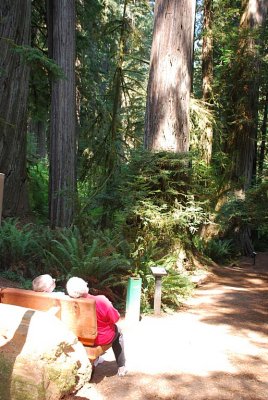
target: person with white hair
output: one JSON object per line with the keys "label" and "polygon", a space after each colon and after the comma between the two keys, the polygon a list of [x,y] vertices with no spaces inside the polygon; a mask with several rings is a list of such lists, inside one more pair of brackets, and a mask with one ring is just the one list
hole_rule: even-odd
{"label": "person with white hair", "polygon": [[121,329],[116,324],[120,318],[120,314],[113,306],[107,297],[103,295],[94,296],[88,293],[89,291],[88,284],[82,279],[78,277],[71,277],[66,284],[66,289],[69,296],[75,298],[83,297],[84,298],[94,298],[96,302],[97,327],[98,333],[94,345],[104,345],[112,343],[112,347],[118,367],[118,375],[123,376],[127,374],[126,363],[124,349],[123,335]]}
{"label": "person with white hair", "polygon": [[45,292],[52,293],[56,286],[55,281],[49,274],[45,274],[37,277],[32,281],[32,290],[39,292]]}

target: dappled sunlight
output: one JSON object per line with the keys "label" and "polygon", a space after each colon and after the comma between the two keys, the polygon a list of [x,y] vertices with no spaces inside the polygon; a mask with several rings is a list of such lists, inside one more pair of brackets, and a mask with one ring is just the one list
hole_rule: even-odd
{"label": "dappled sunlight", "polygon": [[[150,400],[154,399],[163,400],[228,400],[232,399],[255,400],[264,400],[268,391],[268,384],[264,382],[254,380],[254,375],[248,372],[238,371],[237,373],[215,372],[209,373],[206,377],[183,373],[166,373],[157,375],[153,375],[137,372],[132,372],[122,380],[114,375],[109,382],[109,392],[104,392],[100,393],[96,391],[97,386],[92,386],[84,399],[97,400],[109,400],[109,393],[113,393],[113,399],[142,400]],[[251,358],[247,360],[249,367],[251,364]],[[82,397],[74,398],[76,400],[80,400]],[[124,389],[122,393],[122,386]]]}
{"label": "dappled sunlight", "polygon": [[245,279],[250,283],[256,285],[260,285],[264,282],[262,281],[264,280],[256,278],[252,277],[252,278]]}
{"label": "dappled sunlight", "polygon": [[241,288],[229,286],[228,288],[235,291],[241,291],[239,292],[243,291],[247,291],[249,289],[245,288]]}

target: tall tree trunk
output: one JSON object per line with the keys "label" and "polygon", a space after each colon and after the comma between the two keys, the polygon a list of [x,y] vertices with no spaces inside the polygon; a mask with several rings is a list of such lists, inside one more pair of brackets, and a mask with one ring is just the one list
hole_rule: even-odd
{"label": "tall tree trunk", "polygon": [[49,188],[50,202],[50,219],[51,227],[67,227],[71,225],[73,220],[76,190],[75,180],[75,169],[76,149],[75,142],[76,120],[75,113],[76,109],[75,100],[75,0],[49,0],[48,8],[50,12],[48,20],[50,33],[49,35],[50,53],[57,64],[62,68],[64,75],[63,79],[54,80],[52,83],[52,92],[50,142],[49,154],[50,162],[50,184]]}
{"label": "tall tree trunk", "polygon": [[0,5],[0,133],[0,172],[5,174],[5,182],[3,206],[3,216],[17,216],[25,214],[28,210],[26,163],[26,155],[27,101],[29,81],[29,68],[21,58],[19,54],[14,51],[17,45],[30,45],[31,0],[1,0]]}
{"label": "tall tree trunk", "polygon": [[117,62],[114,81],[113,88],[113,108],[111,117],[110,132],[110,151],[108,156],[107,165],[108,175],[111,175],[113,173],[116,162],[119,155],[118,143],[121,143],[122,139],[121,137],[118,137],[118,131],[120,131],[121,120],[120,119],[120,112],[122,105],[122,95],[123,73],[123,66],[125,53],[126,37],[127,29],[126,16],[128,1],[130,0],[124,0],[124,5],[122,18],[121,25],[119,42],[118,47],[118,51]]}
{"label": "tall tree trunk", "polygon": [[261,37],[259,32],[259,40],[256,39],[257,28],[261,32],[260,28],[264,25],[267,16],[268,0],[248,0],[242,2],[243,6],[243,12],[240,24],[240,36],[239,49],[237,55],[237,62],[239,66],[237,70],[237,82],[234,86],[234,93],[233,93],[235,117],[234,132],[234,140],[232,145],[234,160],[233,178],[237,183],[238,188],[243,195],[246,189],[250,187],[253,179],[256,161],[258,118],[259,84],[259,56],[258,45]]}
{"label": "tall tree trunk", "polygon": [[148,85],[145,127],[145,148],[155,151],[163,150],[175,152],[186,152],[189,148],[189,106],[191,86],[191,80],[193,53],[193,43],[195,12],[195,0],[181,0],[157,0],[155,3],[155,10],[153,38],[151,55],[149,81]]}
{"label": "tall tree trunk", "polygon": [[[204,11],[203,32],[202,55],[202,83],[203,99],[207,104],[212,104],[213,100],[212,88],[213,78],[213,48],[212,19],[212,14],[213,0],[204,0]],[[200,145],[202,148],[202,153],[204,161],[208,164],[210,163],[212,155],[213,127],[211,121],[208,121],[203,132]]]}
{"label": "tall tree trunk", "polygon": [[264,108],[263,119],[261,129],[261,142],[259,154],[258,171],[258,173],[260,178],[260,180],[263,173],[263,169],[265,156],[266,144],[267,121],[268,107],[268,94],[266,94]]}
{"label": "tall tree trunk", "polygon": [[[257,144],[258,114],[260,57],[258,47],[261,37],[261,30],[266,20],[268,5],[268,0],[244,0],[242,3],[242,15],[240,23],[240,38],[238,52],[237,50],[236,71],[234,89],[232,94],[234,113],[234,121],[233,142],[231,145],[231,150],[233,157],[233,166],[232,177],[237,189],[235,193],[236,197],[244,200],[247,190],[253,181],[256,166]],[[249,255],[254,251],[251,239],[251,233],[247,223],[235,229],[242,253],[245,255]]]}

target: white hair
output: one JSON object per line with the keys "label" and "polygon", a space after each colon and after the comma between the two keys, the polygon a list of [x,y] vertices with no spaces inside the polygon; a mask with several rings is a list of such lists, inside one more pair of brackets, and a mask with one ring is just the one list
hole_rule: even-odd
{"label": "white hair", "polygon": [[66,289],[69,296],[74,298],[78,298],[88,294],[88,289],[89,291],[87,284],[83,279],[77,277],[73,277],[69,279],[66,285]]}
{"label": "white hair", "polygon": [[32,288],[34,291],[41,292],[52,292],[55,288],[55,279],[53,279],[49,274],[45,274],[37,277],[32,281]]}

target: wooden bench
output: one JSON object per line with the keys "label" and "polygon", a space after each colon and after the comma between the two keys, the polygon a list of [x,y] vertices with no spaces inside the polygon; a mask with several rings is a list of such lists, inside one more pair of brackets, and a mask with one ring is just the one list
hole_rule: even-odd
{"label": "wooden bench", "polygon": [[111,344],[100,346],[94,346],[94,341],[97,335],[97,329],[96,306],[94,299],[72,298],[67,295],[55,292],[50,293],[40,292],[15,288],[0,288],[0,303],[18,306],[28,308],[39,311],[52,311],[78,338],[80,342],[84,345],[91,363],[92,362],[111,347]]}

